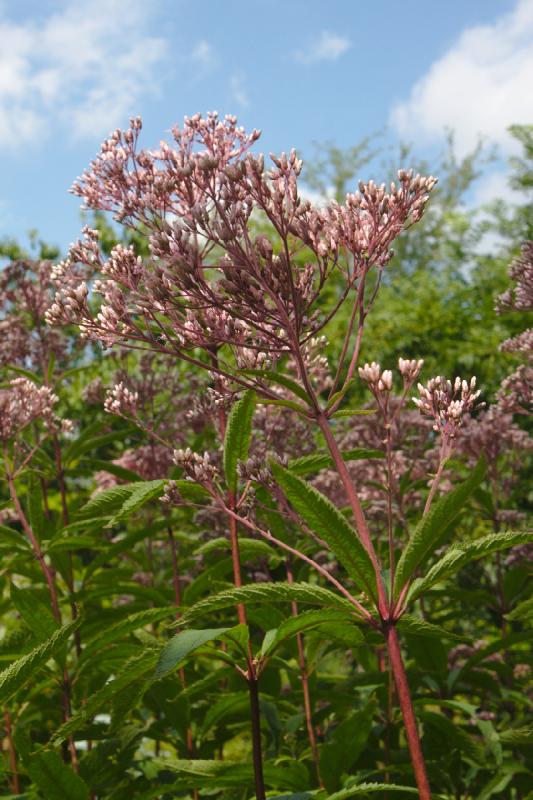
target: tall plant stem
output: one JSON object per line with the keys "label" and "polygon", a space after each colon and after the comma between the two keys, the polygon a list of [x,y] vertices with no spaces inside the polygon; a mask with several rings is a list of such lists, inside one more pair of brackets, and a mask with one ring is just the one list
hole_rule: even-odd
{"label": "tall plant stem", "polygon": [[[235,588],[240,588],[242,585],[239,545],[237,522],[234,516],[228,515],[233,573],[233,580]],[[241,603],[236,606],[239,624],[247,624],[247,618],[245,606]],[[228,507],[235,511],[235,499],[230,492]]]}
{"label": "tall plant stem", "polygon": [[386,451],[387,473],[387,520],[388,538],[389,560],[390,586],[390,591],[391,597],[394,583],[395,567],[394,537],[393,536],[393,510],[392,506],[393,488],[392,440],[391,421],[386,419]]}
{"label": "tall plant stem", "polygon": [[[309,679],[303,639],[303,637],[299,632],[296,636],[298,655],[298,660],[303,693],[304,709],[307,731],[317,778],[320,788],[325,788],[321,778],[319,764],[319,757],[315,731],[312,720],[312,708],[309,685]],[[294,581],[291,563],[287,560],[286,565],[286,571],[288,583],[293,583]],[[298,617],[298,606],[296,601],[291,601],[291,613],[293,617]]]}
{"label": "tall plant stem", "polygon": [[[258,680],[250,644],[248,648],[246,679],[248,684],[250,703],[250,711],[252,734],[253,762],[256,797],[256,800],[265,800],[266,795],[264,782],[263,767]],[[240,588],[242,584],[237,523],[235,516],[228,514],[234,583],[236,588]],[[247,616],[244,604],[237,604],[237,611],[239,624],[247,625]],[[234,512],[235,500],[230,492],[229,497],[229,507]]]}
{"label": "tall plant stem", "polygon": [[389,612],[386,591],[383,583],[379,561],[372,542],[362,507],[350,477],[338,445],[334,437],[327,418],[321,413],[316,419],[322,432],[338,473],[343,484],[354,518],[360,539],[372,562],[376,578],[378,597],[378,609],[383,619],[389,619]]}
{"label": "tall plant stem", "polygon": [[438,487],[442,477],[444,469],[445,464],[445,460],[441,456],[439,463],[438,468],[433,480],[424,508],[423,515],[426,515],[430,509]]}
{"label": "tall plant stem", "polygon": [[[58,596],[54,569],[47,564],[39,542],[25,514],[19,499],[12,474],[7,470],[7,477],[10,495],[16,512],[23,529],[31,544],[33,551],[42,571],[48,586],[53,616],[58,624],[62,625],[62,618],[59,606]],[[62,701],[64,722],[68,721],[71,715],[70,698],[70,679],[66,667],[62,676]],[[73,739],[68,737],[68,749],[73,767],[77,770],[77,754]]]}
{"label": "tall plant stem", "polygon": [[431,800],[431,794],[427,777],[424,759],[421,747],[408,683],[395,626],[389,623],[391,615],[377,557],[370,536],[362,508],[339,448],[325,416],[319,415],[317,421],[322,431],[337,470],[342,481],[350,503],[360,538],[368,553],[375,570],[378,594],[378,610],[383,621],[386,635],[389,658],[399,698],[411,758],[421,800]]}
{"label": "tall plant stem", "polygon": [[29,540],[44,577],[48,586],[53,615],[56,621],[61,624],[61,615],[59,607],[57,589],[55,582],[55,576],[53,568],[49,567],[46,561],[39,542],[30,525],[22,508],[16,489],[12,475],[8,472],[7,477],[10,495],[16,512],[23,529]]}
{"label": "tall plant stem", "polygon": [[[65,476],[61,453],[61,449],[57,434],[54,434],[53,439],[54,452],[56,465],[57,476],[60,492],[63,526],[69,525],[69,514],[66,489]],[[78,617],[78,606],[73,598],[74,592],[74,581],[72,555],[69,551],[67,554],[67,582],[70,595],[70,603],[72,618],[75,619]],[[74,633],[74,637],[77,657],[79,658],[81,654],[81,635],[78,628]],[[45,499],[47,497],[46,492],[42,492]]]}
{"label": "tall plant stem", "polygon": [[431,800],[431,792],[427,776],[424,758],[422,751],[410,692],[395,625],[388,625],[385,632],[390,663],[399,699],[412,764],[419,793],[420,800]]}
{"label": "tall plant stem", "polygon": [[266,797],[263,770],[260,717],[258,681],[254,666],[250,664],[248,672],[247,682],[249,691],[252,734],[253,758],[254,776],[256,800],[265,800]]}
{"label": "tall plant stem", "polygon": [[[261,724],[259,698],[258,677],[250,642],[248,642],[248,648],[246,678],[249,690],[252,737],[253,765],[256,796],[256,800],[265,800],[266,796],[264,780],[261,734]],[[237,520],[236,515],[236,498],[234,492],[229,491],[224,505],[229,526],[230,541],[234,586],[239,589],[242,585],[242,580]],[[224,408],[219,409],[219,432],[220,442],[224,442],[227,422]],[[244,604],[237,604],[237,612],[239,624],[247,625],[247,616]],[[218,367],[218,360],[216,353],[212,355],[213,366]]]}
{"label": "tall plant stem", "polygon": [[[182,599],[181,583],[179,575],[179,569],[176,542],[170,523],[167,527],[167,534],[171,553],[172,575],[174,594],[174,601],[177,610],[175,616],[177,620],[181,617],[181,613],[179,609],[181,605]],[[194,754],[194,746],[192,730],[189,725],[186,732],[186,747],[189,758],[192,758]],[[182,666],[178,672],[183,688],[186,688],[187,684],[186,679],[185,670]],[[194,790],[196,798],[198,792]]]}
{"label": "tall plant stem", "polygon": [[11,775],[11,788],[14,794],[20,794],[20,780],[18,772],[17,763],[16,750],[12,734],[11,714],[7,709],[4,713],[5,731],[8,744],[9,760]]}

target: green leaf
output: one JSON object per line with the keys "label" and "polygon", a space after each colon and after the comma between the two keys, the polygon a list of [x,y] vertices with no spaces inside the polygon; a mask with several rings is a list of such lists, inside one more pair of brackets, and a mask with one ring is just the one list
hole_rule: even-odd
{"label": "green leaf", "polygon": [[267,381],[274,383],[288,389],[290,391],[295,395],[304,401],[307,405],[311,406],[311,401],[305,389],[296,382],[284,375],[272,370],[262,370],[246,369],[244,370],[239,370],[239,374],[247,375],[262,378]]}
{"label": "green leaf", "polygon": [[252,432],[252,422],[255,405],[255,393],[249,389],[243,396],[232,408],[228,419],[224,442],[223,461],[224,472],[229,489],[234,495],[237,490],[237,466],[239,461],[246,461],[248,454]]}
{"label": "green leaf", "polygon": [[223,641],[235,645],[242,655],[247,658],[249,651],[250,632],[247,624],[239,624],[226,631],[226,633],[221,637]]}
{"label": "green leaf", "polygon": [[[261,653],[264,656],[270,656],[284,642],[302,632],[322,626],[327,626],[339,622],[346,623],[350,618],[344,611],[336,610],[322,610],[318,611],[307,611],[285,620],[278,628],[267,632],[262,648]],[[363,636],[357,628],[353,626],[361,641],[363,641]]]}
{"label": "green leaf", "polygon": [[426,575],[414,581],[407,599],[412,602],[437,583],[454,574],[467,564],[486,555],[516,546],[533,540],[533,531],[509,531],[505,532],[490,534],[473,541],[462,542],[455,545],[437,562],[433,565]]}
{"label": "green leaf", "polygon": [[116,486],[106,490],[101,491],[96,494],[82,507],[78,513],[78,517],[89,518],[99,517],[110,514],[119,509],[122,505],[130,496],[137,484],[136,482],[120,486]]}
{"label": "green leaf", "polygon": [[446,738],[448,747],[452,750],[459,750],[463,752],[471,759],[480,765],[484,765],[484,753],[483,748],[479,742],[477,736],[470,735],[457,722],[447,718],[444,714],[427,711],[423,711],[417,710],[417,716],[424,725],[424,729],[428,726],[433,728]]}
{"label": "green leaf", "polygon": [[89,789],[81,777],[73,771],[71,767],[65,764],[61,758],[55,751],[43,751],[31,754],[27,768],[30,778],[47,800],[89,800]]}
{"label": "green leaf", "polygon": [[201,630],[184,630],[174,636],[164,647],[161,653],[156,667],[155,678],[162,678],[177,667],[190,655],[201,646],[215,639],[219,638],[230,630],[229,627],[221,628]]}
{"label": "green leaf", "polygon": [[85,453],[115,442],[120,441],[130,435],[135,430],[134,426],[130,425],[121,429],[95,436],[94,434],[103,428],[101,422],[97,422],[84,430],[80,435],[66,450],[63,457],[63,463],[65,467]]}
{"label": "green leaf", "polygon": [[256,403],[264,405],[271,405],[288,408],[298,413],[299,415],[308,416],[308,412],[305,407],[295,402],[288,400],[275,399],[258,396]]}
{"label": "green leaf", "polygon": [[12,365],[6,365],[5,368],[9,371],[13,372],[26,378],[38,385],[42,385],[43,381],[41,377],[35,373],[31,371],[18,366]]}
{"label": "green leaf", "polygon": [[29,543],[24,537],[24,534],[8,526],[0,524],[0,541],[8,546],[8,547],[13,548],[27,552],[31,550]]}
{"label": "green leaf", "polygon": [[432,505],[428,514],[424,515],[416,527],[403,551],[397,566],[394,583],[394,596],[396,600],[401,591],[416,570],[432,553],[434,549],[441,541],[442,535],[451,525],[457,517],[470,496],[480,484],[483,479],[485,471],[485,462],[480,461],[470,477]]}
{"label": "green leaf", "polygon": [[251,584],[238,588],[225,590],[213,596],[202,599],[184,613],[181,622],[189,621],[218,610],[236,605],[240,603],[260,603],[283,602],[288,603],[294,600],[327,607],[340,608],[353,614],[354,608],[351,603],[328,589],[310,583],[280,583],[265,583]]}
{"label": "green leaf", "polygon": [[370,596],[375,596],[375,576],[371,560],[356,532],[337,508],[320,492],[287,469],[276,463],[272,463],[271,468],[274,476],[292,506],[311,529],[329,545],[359,589],[364,589]]}
{"label": "green leaf", "polygon": [[414,788],[395,784],[373,783],[362,783],[346,788],[327,796],[326,800],[343,800],[360,795],[364,795],[377,792],[384,792],[391,791],[407,793],[419,796],[418,790]]}
{"label": "green leaf", "polygon": [[16,609],[30,629],[40,640],[46,639],[53,635],[58,628],[58,624],[47,606],[39,600],[35,593],[28,589],[19,589],[15,584],[11,584],[10,591],[11,600]]}
{"label": "green leaf", "polygon": [[533,728],[523,728],[511,729],[511,728],[499,733],[500,742],[511,746],[517,744],[533,744]]}
{"label": "green leaf", "polygon": [[96,715],[104,711],[107,712],[114,697],[128,687],[131,687],[132,703],[138,702],[139,694],[136,690],[138,683],[144,683],[148,686],[153,680],[153,673],[159,654],[159,650],[151,650],[129,659],[114,679],[105,684],[101,689],[88,696],[84,705],[65,723],[55,732],[51,740],[51,745],[57,745],[82,728]]}
{"label": "green leaf", "polygon": [[128,497],[126,497],[119,510],[105,526],[110,528],[128,518],[148,502],[153,499],[160,497],[164,491],[165,482],[162,478],[157,480],[136,482],[130,485],[131,491]]}
{"label": "green leaf", "polygon": [[224,695],[212,705],[208,709],[203,720],[201,732],[202,737],[205,737],[206,733],[221,722],[229,717],[246,713],[249,709],[250,700],[248,691],[239,692],[233,691],[230,694]]}
{"label": "green leaf", "polygon": [[88,644],[91,648],[101,648],[108,644],[113,643],[135,631],[148,625],[151,625],[163,619],[175,616],[176,612],[176,606],[169,606],[162,608],[149,608],[130,615],[116,623],[111,625],[105,631],[100,631],[96,636],[84,637],[84,641],[87,640]]}
{"label": "green leaf", "polygon": [[[273,558],[279,560],[280,556],[279,552],[270,545],[265,540],[257,540],[239,536],[239,554],[242,561],[249,560],[261,557]],[[231,552],[231,545],[227,537],[218,537],[200,545],[195,551],[195,555],[206,555],[217,552]]]}
{"label": "green leaf", "polygon": [[[333,467],[333,461],[330,455],[325,453],[317,453],[290,460],[288,464],[288,469],[293,473],[297,475],[303,475],[317,472],[323,469]],[[369,459],[379,459],[384,458],[384,452],[375,449],[355,448],[342,453],[343,460],[347,462],[351,461]]]}
{"label": "green leaf", "polygon": [[342,773],[348,773],[367,745],[372,726],[375,705],[372,700],[363,709],[354,712],[341,721],[334,730],[330,740],[322,746],[320,754],[320,773],[329,792],[340,788]]}
{"label": "green leaf", "polygon": [[335,411],[331,418],[336,418],[349,417],[357,415],[371,415],[377,412],[373,409],[342,409]]}
{"label": "green leaf", "polygon": [[348,380],[342,388],[333,394],[327,403],[326,410],[327,411],[339,401],[343,399],[350,389],[358,382],[353,378]]}
{"label": "green leaf", "polygon": [[398,628],[402,633],[410,635],[441,640],[465,641],[466,637],[450,632],[440,626],[428,622],[418,617],[404,614],[401,618],[398,624]]}
{"label": "green leaf", "polygon": [[35,680],[36,672],[47,663],[47,661],[58,653],[81,623],[81,618],[78,619],[59,628],[50,638],[28,653],[11,664],[7,669],[0,673],[0,704],[4,705],[20,689],[31,680]]}
{"label": "green leaf", "polygon": [[[143,793],[143,800],[159,798],[161,794],[161,781],[157,778],[160,772],[177,774],[181,777],[174,783],[165,785],[165,793],[174,793],[180,790],[195,788],[203,789],[212,788],[235,787],[241,788],[253,785],[253,769],[251,764],[240,761],[220,760],[161,758],[151,758],[142,765],[142,769],[151,784],[157,784],[153,791]],[[264,776],[266,785],[283,790],[297,790],[308,782],[308,775],[304,766],[293,759],[289,763],[264,762]]]}
{"label": "green leaf", "polygon": [[533,596],[523,601],[516,606],[510,613],[506,614],[506,618],[511,621],[520,620],[528,620],[533,618]]}

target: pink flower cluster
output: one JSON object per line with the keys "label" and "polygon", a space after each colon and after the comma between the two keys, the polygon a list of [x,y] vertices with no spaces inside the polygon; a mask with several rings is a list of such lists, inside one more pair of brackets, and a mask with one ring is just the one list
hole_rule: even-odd
{"label": "pink flower cluster", "polygon": [[7,389],[0,389],[0,441],[4,445],[15,438],[32,422],[40,419],[50,426],[56,422],[53,411],[53,407],[58,401],[57,397],[48,386],[39,386],[25,378],[14,378]]}
{"label": "pink flower cluster", "polygon": [[[100,255],[95,232],[87,229],[54,274],[61,288],[46,316],[50,324],[77,322],[85,334],[109,344],[122,343],[192,358],[190,351],[199,346],[209,351],[229,345],[240,367],[264,368],[285,353],[294,354],[316,336],[334,312],[372,267],[381,270],[390,258],[392,242],[406,226],[420,219],[435,181],[400,169],[397,185],[360,184],[360,192],[347,196],[345,204],[332,203],[319,209],[300,196],[298,180],[303,165],[294,152],[273,156],[267,169],[264,157],[250,152],[260,132],[246,133],[231,115],[219,120],[217,114],[195,115],[173,130],[174,144],[162,143],[157,150],[138,149],[141,120],[133,120],[128,131],[116,131],[103,145],[100,154],[72,189],[92,209],[113,211],[119,222],[150,235],[151,259],[140,259],[131,247],[116,246],[107,261]],[[328,315],[316,304],[326,282],[335,270],[344,273],[343,289],[334,309]],[[104,299],[96,314],[89,307],[86,277],[93,272],[101,274],[93,287]],[[251,217],[268,222],[268,235],[250,225]]]}
{"label": "pink flower cluster", "polygon": [[450,440],[455,437],[465,418],[473,409],[477,405],[476,401],[480,394],[480,390],[475,390],[476,378],[474,377],[468,382],[457,377],[453,384],[441,376],[430,380],[426,386],[418,384],[420,398],[412,398],[421,414],[434,420],[434,430]]}

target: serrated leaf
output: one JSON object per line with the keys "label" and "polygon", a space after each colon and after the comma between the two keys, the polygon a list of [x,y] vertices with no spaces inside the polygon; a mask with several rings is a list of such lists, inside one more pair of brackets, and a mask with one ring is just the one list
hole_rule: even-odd
{"label": "serrated leaf", "polygon": [[[158,784],[157,776],[158,772],[175,773],[181,777],[171,784],[165,784],[166,793],[187,789],[196,788],[201,789],[231,787],[245,787],[253,784],[253,769],[251,764],[227,759],[221,760],[153,758],[143,764],[142,769],[151,782]],[[264,761],[264,776],[266,785],[279,789],[297,790],[308,782],[308,774],[303,764],[291,759],[290,763],[283,763]],[[160,786],[149,793],[143,793],[143,800],[160,797],[161,791]]]}
{"label": "serrated leaf", "polygon": [[484,760],[484,754],[483,749],[476,737],[470,735],[458,724],[442,714],[429,711],[418,711],[417,716],[425,724],[434,728],[446,737],[450,747],[454,749],[458,749],[462,751],[478,764],[483,766]]}
{"label": "serrated leaf", "polygon": [[27,654],[15,661],[5,670],[0,673],[0,704],[4,704],[28,682],[35,679],[36,672],[47,663],[47,661],[58,653],[81,623],[81,618],[78,619],[61,627],[47,640]]}
{"label": "serrated leaf", "polygon": [[295,402],[289,400],[275,399],[260,396],[256,399],[258,404],[266,405],[270,405],[288,408],[296,412],[300,415],[308,416],[307,409],[303,406]]}
{"label": "serrated leaf", "polygon": [[320,756],[320,773],[328,791],[340,790],[342,773],[349,773],[352,766],[368,744],[369,737],[372,726],[375,704],[371,700],[363,709],[353,712],[340,722],[329,739],[322,746]]}
{"label": "serrated leaf", "polygon": [[[279,552],[265,541],[261,540],[257,540],[239,536],[239,554],[242,561],[259,557],[275,558],[280,559]],[[204,543],[194,551],[196,555],[207,555],[216,552],[231,552],[231,545],[227,537],[219,537]]]}
{"label": "serrated leaf", "polygon": [[18,531],[7,526],[0,524],[0,542],[9,546],[26,552],[31,550],[29,543],[24,537],[24,535]]}
{"label": "serrated leaf", "polygon": [[[303,475],[320,471],[320,470],[333,467],[333,461],[330,455],[325,453],[317,453],[290,460],[288,464],[288,469],[293,473],[297,475]],[[355,448],[342,453],[343,460],[347,462],[358,460],[371,459],[380,459],[384,458],[384,452],[375,449]]]}
{"label": "serrated leaf", "polygon": [[126,485],[113,487],[99,492],[92,497],[78,512],[78,517],[88,518],[89,519],[111,514],[120,508],[123,503],[129,498],[137,482],[126,484]]}
{"label": "serrated leaf", "polygon": [[520,603],[510,612],[506,614],[506,618],[511,621],[522,620],[528,620],[533,618],[533,597],[525,600]]}
{"label": "serrated leaf", "polygon": [[241,653],[246,658],[249,652],[249,648],[250,632],[247,624],[239,624],[226,631],[221,637],[223,641],[235,645]]}
{"label": "serrated leaf", "polygon": [[316,585],[305,583],[278,583],[250,584],[242,587],[225,590],[215,595],[201,600],[185,611],[182,618],[183,623],[218,610],[236,605],[240,603],[251,603],[290,602],[294,600],[327,607],[340,608],[353,614],[354,608],[351,603],[328,589]]}
{"label": "serrated leaf", "polygon": [[372,783],[361,783],[348,788],[343,789],[328,796],[325,800],[347,800],[352,797],[369,794],[377,792],[383,792],[392,791],[406,793],[419,796],[418,790],[413,787],[404,786],[396,784]]}
{"label": "serrated leaf", "polygon": [[[272,655],[274,651],[286,641],[300,633],[314,629],[320,626],[325,626],[339,622],[346,623],[349,619],[348,615],[343,611],[337,610],[320,610],[303,612],[286,620],[276,629],[266,633],[261,652],[262,656],[268,656]],[[363,636],[354,625],[354,629],[359,635],[362,642]]]}
{"label": "serrated leaf", "polygon": [[239,461],[246,461],[248,454],[252,432],[252,423],[255,406],[255,393],[249,390],[244,393],[242,398],[234,404],[228,418],[224,441],[223,460],[224,473],[230,491],[235,495],[237,488],[237,466]]}
{"label": "serrated leaf", "polygon": [[159,497],[163,494],[165,482],[162,478],[157,480],[142,481],[131,484],[131,491],[128,497],[126,497],[119,510],[106,525],[106,527],[112,527],[126,519],[137,511],[144,505],[151,500]]}
{"label": "serrated leaf", "polygon": [[510,728],[506,730],[499,732],[499,737],[501,742],[508,745],[533,744],[533,728],[520,728],[512,729]]}
{"label": "serrated leaf", "polygon": [[375,575],[371,560],[356,532],[337,508],[320,492],[279,464],[272,463],[271,468],[275,479],[280,486],[289,502],[309,527],[328,544],[359,589],[364,589],[370,596],[375,596]]}
{"label": "serrated leaf", "polygon": [[33,782],[37,786],[44,797],[49,800],[89,800],[89,791],[87,785],[80,776],[73,771],[71,767],[66,764],[55,751],[42,751],[31,754],[27,767],[28,773]]}
{"label": "serrated leaf", "polygon": [[20,615],[33,633],[41,640],[51,637],[58,628],[58,624],[47,606],[39,600],[35,593],[28,589],[19,589],[15,584],[11,584],[10,591],[11,600]]}
{"label": "serrated leaf", "polygon": [[[152,650],[131,658],[121,668],[116,677],[108,682],[99,690],[88,696],[84,705],[65,723],[55,732],[51,740],[51,745],[57,745],[82,728],[96,715],[103,711],[107,712],[110,704],[115,696],[128,686],[133,686],[140,681],[149,685],[153,680],[153,672],[159,656],[159,650]],[[132,690],[132,702],[137,701],[138,693]]]}
{"label": "serrated leaf", "polygon": [[139,629],[164,619],[173,617],[176,613],[176,606],[169,606],[162,608],[151,608],[142,610],[123,619],[116,623],[111,625],[105,630],[99,632],[96,636],[84,637],[87,641],[88,647],[95,648],[101,648],[108,644],[117,642],[121,638]]}
{"label": "serrated leaf", "polygon": [[485,474],[485,462],[480,461],[471,476],[443,497],[434,503],[427,514],[423,516],[414,530],[398,562],[394,582],[394,598],[398,598],[401,591],[413,574],[424,562],[441,540],[442,535],[457,517],[471,495],[480,484]]}
{"label": "serrated leaf", "polygon": [[248,711],[250,702],[249,693],[245,691],[241,692],[237,692],[233,691],[231,694],[223,696],[218,700],[208,709],[203,721],[201,732],[203,738],[207,732],[229,716]]}
{"label": "serrated leaf", "polygon": [[220,637],[229,631],[229,627],[221,628],[201,630],[184,630],[175,635],[164,647],[159,657],[155,673],[155,678],[162,678],[181,664],[186,658],[203,645]]}
{"label": "serrated leaf", "polygon": [[410,635],[441,640],[465,641],[466,637],[455,634],[448,631],[440,626],[428,622],[420,618],[405,613],[401,618],[398,624],[398,628],[402,633]]}
{"label": "serrated leaf", "polygon": [[454,574],[467,564],[486,555],[506,549],[533,540],[533,531],[509,531],[505,532],[490,534],[474,541],[464,542],[455,545],[437,562],[431,568],[425,576],[414,581],[408,596],[410,602],[415,600],[438,582]]}
{"label": "serrated leaf", "polygon": [[286,388],[298,397],[304,401],[307,405],[311,405],[310,399],[305,389],[293,380],[282,374],[271,370],[264,370],[246,369],[244,370],[239,370],[239,374],[247,375],[262,378],[267,381]]}

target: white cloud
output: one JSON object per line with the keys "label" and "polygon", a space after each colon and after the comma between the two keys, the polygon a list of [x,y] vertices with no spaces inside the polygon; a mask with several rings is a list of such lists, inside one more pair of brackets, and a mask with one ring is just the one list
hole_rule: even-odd
{"label": "white cloud", "polygon": [[0,143],[9,146],[20,145],[44,138],[57,124],[78,137],[105,135],[112,128],[137,112],[140,97],[156,88],[155,67],[162,62],[167,50],[165,39],[147,34],[147,5],[141,0],[128,0],[127,8],[122,0],[83,0],[74,4],[66,2],[60,12],[48,16],[40,24],[33,20],[14,22],[0,12]]}
{"label": "white cloud", "polygon": [[191,60],[198,65],[205,68],[210,68],[216,63],[216,59],[214,50],[211,44],[205,40],[200,40],[193,49],[191,53]]}
{"label": "white cloud", "polygon": [[446,127],[455,130],[458,155],[463,155],[473,148],[481,136],[490,143],[499,144],[506,153],[512,152],[515,146],[507,131],[508,126],[515,123],[532,123],[533,114],[533,0],[519,0],[513,11],[499,18],[492,24],[466,28],[445,54],[433,63],[428,72],[413,86],[409,99],[396,105],[391,112],[391,122],[401,135],[431,141],[440,139]]}
{"label": "white cloud", "polygon": [[238,73],[230,77],[230,84],[231,96],[236,103],[243,108],[247,108],[249,105],[249,98],[245,83],[245,77],[243,73]]}
{"label": "white cloud", "polygon": [[304,50],[300,50],[295,53],[295,59],[303,63],[314,63],[322,61],[332,61],[336,60],[344,54],[351,46],[350,40],[343,36],[334,33],[330,31],[323,30],[317,38]]}

